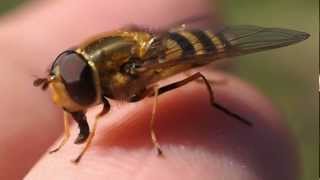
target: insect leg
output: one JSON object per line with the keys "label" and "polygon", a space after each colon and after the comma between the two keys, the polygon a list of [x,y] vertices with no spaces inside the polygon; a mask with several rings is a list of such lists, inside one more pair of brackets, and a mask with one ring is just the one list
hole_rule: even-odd
{"label": "insect leg", "polygon": [[104,106],[102,111],[98,114],[97,115],[94,122],[91,133],[89,135],[86,141],[86,143],[80,154],[78,155],[76,159],[72,160],[72,162],[77,163],[79,162],[82,157],[88,149],[90,147],[91,143],[96,131],[98,120],[110,110],[110,105],[108,101],[106,100],[108,99],[103,98],[103,100]]}
{"label": "insect leg", "polygon": [[78,124],[80,131],[80,132],[74,143],[76,144],[80,144],[84,142],[88,137],[90,132],[89,127],[85,113],[80,111],[81,112],[71,112],[71,114],[73,118]]}
{"label": "insect leg", "polygon": [[199,78],[202,78],[204,81],[207,88],[209,94],[210,100],[211,105],[228,115],[238,120],[248,126],[252,126],[252,123],[249,121],[243,118],[237,114],[229,110],[223,106],[215,102],[214,101],[214,94],[209,82],[208,81],[200,72],[199,72],[190,76],[183,80],[170,84],[160,88],[158,92],[159,95],[174,89],[184,85]]}
{"label": "insect leg", "polygon": [[155,119],[156,111],[157,107],[158,99],[159,88],[157,87],[155,87],[153,88],[154,92],[154,100],[153,105],[152,114],[150,122],[150,134],[152,142],[155,148],[158,155],[162,155],[163,154],[159,143],[154,129]]}
{"label": "insect leg", "polygon": [[100,117],[108,113],[110,109],[110,105],[108,101],[105,97],[102,97],[103,107],[102,111],[96,116]]}
{"label": "insect leg", "polygon": [[150,130],[150,135],[152,143],[155,148],[158,155],[162,155],[162,151],[158,142],[156,134],[154,129],[155,119],[156,110],[157,106],[157,102],[158,92],[159,88],[156,86],[146,89],[145,89],[138,94],[137,94],[133,96],[128,100],[131,102],[135,102],[140,100],[146,97],[147,96],[154,96],[154,101],[153,105],[152,114],[149,126]]}
{"label": "insect leg", "polygon": [[63,139],[60,143],[58,147],[50,151],[49,152],[49,153],[53,153],[59,151],[62,146],[66,143],[70,136],[70,132],[69,119],[69,113],[65,111],[64,112],[64,134]]}

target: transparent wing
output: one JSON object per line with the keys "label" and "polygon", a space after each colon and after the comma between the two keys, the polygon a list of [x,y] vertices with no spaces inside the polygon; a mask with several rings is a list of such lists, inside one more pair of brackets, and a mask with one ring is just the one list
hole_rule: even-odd
{"label": "transparent wing", "polygon": [[[173,66],[177,64],[182,64],[197,63],[201,64],[228,57],[238,56],[253,53],[282,47],[297,43],[306,39],[310,36],[308,33],[288,29],[278,28],[266,28],[257,26],[245,25],[240,25],[236,26],[232,26],[226,27],[222,29],[216,33],[212,32],[222,43],[222,46],[216,47],[216,51],[209,52],[201,55],[193,55],[180,57],[179,59],[161,62],[155,61],[152,63],[149,62],[144,68],[160,68]],[[181,48],[174,47],[172,48],[166,49],[166,54],[167,56],[173,53],[177,53],[178,51],[182,51]],[[196,41],[191,43],[194,47],[200,41]],[[196,51],[201,51],[205,49],[199,49]]]}
{"label": "transparent wing", "polygon": [[278,28],[265,28],[257,26],[243,25],[239,26],[234,26],[228,27],[221,31],[218,35],[220,34],[225,37],[226,41],[231,46],[225,46],[231,50],[238,51],[233,53],[240,54],[246,54],[248,53],[277,48],[286,46],[297,43],[306,39],[309,37],[309,34],[302,32],[288,29]]}

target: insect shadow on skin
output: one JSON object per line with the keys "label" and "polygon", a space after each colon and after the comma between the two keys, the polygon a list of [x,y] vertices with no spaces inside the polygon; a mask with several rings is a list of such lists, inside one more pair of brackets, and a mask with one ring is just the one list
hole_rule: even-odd
{"label": "insect shadow on skin", "polygon": [[[56,152],[63,146],[70,136],[68,121],[70,115],[78,123],[80,131],[75,144],[86,143],[81,152],[73,162],[78,163],[89,147],[95,134],[98,121],[102,116],[108,113],[111,107],[107,99],[120,100],[125,100],[130,103],[140,101],[147,97],[153,96],[154,100],[149,129],[150,137],[158,155],[162,155],[162,151],[155,132],[154,127],[158,96],[197,80],[202,80],[209,95],[209,102],[214,108],[247,126],[253,126],[250,121],[221,104],[215,101],[213,89],[207,79],[201,72],[197,72],[179,81],[159,87],[157,83],[161,80],[191,69],[209,64],[214,61],[229,57],[238,56],[281,47],[296,43],[306,39],[309,35],[305,33],[288,29],[274,28],[266,28],[255,26],[228,26],[217,32],[211,30],[195,29],[187,29],[186,26],[158,33],[150,32],[136,27],[129,29],[123,29],[113,32],[99,35],[84,42],[75,48],[62,52],[53,63],[47,78],[40,78],[34,81],[34,86],[41,86],[44,91],[48,86],[53,93],[53,101],[64,110],[65,131],[63,140],[59,146],[50,152]],[[103,109],[95,118],[91,132],[85,114],[88,108],[103,103]]]}

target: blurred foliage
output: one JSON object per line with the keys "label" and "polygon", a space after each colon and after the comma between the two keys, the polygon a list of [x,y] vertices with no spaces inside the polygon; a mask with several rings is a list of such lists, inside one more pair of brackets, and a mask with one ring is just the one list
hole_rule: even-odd
{"label": "blurred foliage", "polygon": [[[272,99],[274,103],[282,112],[286,118],[289,126],[292,130],[296,138],[300,149],[304,171],[303,180],[309,180],[318,178],[319,170],[319,95],[317,91],[318,87],[319,61],[319,0],[275,0],[261,1],[249,0],[235,1],[227,0],[222,2],[224,3],[226,21],[230,24],[248,24],[265,26],[270,27],[279,27],[290,28],[307,32],[312,36],[306,41],[290,47],[270,51],[242,57],[236,59],[236,68],[229,69],[229,71],[254,84],[265,94]],[[0,15],[15,7],[25,0],[3,0],[0,3]]]}
{"label": "blurred foliage", "polygon": [[15,8],[23,2],[27,1],[25,0],[1,0],[0,3],[0,15],[1,15],[10,10]]}
{"label": "blurred foliage", "polygon": [[272,99],[274,104],[278,107],[286,118],[289,126],[293,132],[297,140],[302,159],[302,166],[304,173],[302,180],[318,179],[319,169],[319,95],[317,91],[318,87],[319,61],[319,0],[278,0],[258,1],[250,0],[234,1],[228,0],[224,2],[226,21],[231,24],[246,24],[259,25],[269,27],[277,27],[290,28],[310,33],[311,37],[304,42],[289,47],[237,58],[235,67],[229,71],[250,82],[260,89],[263,93]]}

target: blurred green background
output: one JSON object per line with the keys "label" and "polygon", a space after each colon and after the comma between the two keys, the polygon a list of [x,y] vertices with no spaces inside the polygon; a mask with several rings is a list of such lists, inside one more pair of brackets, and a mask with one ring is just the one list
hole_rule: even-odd
{"label": "blurred green background", "polygon": [[[272,0],[264,1],[246,0],[236,1],[226,0],[223,1],[225,9],[224,15],[228,24],[249,24],[262,26],[291,28],[307,32],[311,34],[311,38],[304,42],[290,47],[280,49],[237,58],[235,67],[227,70],[237,75],[241,78],[254,84],[267,96],[271,98],[276,106],[281,110],[286,118],[289,125],[297,139],[302,159],[302,166],[304,171],[303,180],[307,180],[318,179],[319,173],[319,96],[318,91],[319,57],[319,0]],[[2,14],[22,3],[25,0],[2,0],[0,3],[0,13]]]}
{"label": "blurred green background", "polygon": [[302,180],[309,180],[318,179],[319,175],[319,96],[318,92],[319,56],[319,0],[273,0],[263,1],[247,0],[235,1],[227,0],[225,2],[226,12],[225,10],[226,21],[235,24],[249,24],[273,27],[277,27],[290,28],[310,33],[311,37],[306,41],[296,45],[284,48],[260,53],[239,58],[235,67],[232,71],[242,78],[253,83],[266,95],[272,99],[274,104],[279,108],[286,118],[289,126],[292,130],[297,140],[302,159],[303,176]]}

